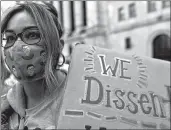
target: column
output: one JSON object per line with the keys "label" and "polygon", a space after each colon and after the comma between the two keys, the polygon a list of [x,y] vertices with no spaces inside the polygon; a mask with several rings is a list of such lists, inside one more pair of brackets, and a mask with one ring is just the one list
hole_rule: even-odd
{"label": "column", "polygon": [[75,17],[75,23],[76,29],[80,28],[81,27],[83,23],[81,22],[83,22],[82,19],[83,21],[82,16],[82,1],[76,1],[74,2],[75,8],[74,7]]}
{"label": "column", "polygon": [[63,11],[62,7],[63,9],[63,5],[62,1],[53,1],[53,4],[57,11],[58,15],[59,23],[60,21],[62,28],[63,26]]}
{"label": "column", "polygon": [[108,30],[108,26],[109,22],[108,13],[107,2],[105,1],[97,1],[97,17],[98,21],[97,19],[98,23],[97,22],[98,26],[98,30],[97,28],[98,32],[100,32],[102,34],[100,39],[99,37],[99,42],[96,43],[101,45],[98,46],[101,46],[105,48],[108,48],[109,46],[109,38],[110,38]]}
{"label": "column", "polygon": [[71,30],[71,25],[70,27],[71,23],[70,25],[71,20],[70,11],[70,3],[69,2],[71,1],[63,1],[63,10],[64,10],[63,14],[64,28],[65,34],[69,34]]}
{"label": "column", "polygon": [[97,14],[98,24],[100,25],[104,25],[104,26],[108,24],[108,13],[107,6],[108,8],[106,1],[97,1]]}
{"label": "column", "polygon": [[87,3],[87,23],[88,27],[92,27],[96,25],[97,25],[98,22],[97,17],[97,1],[86,1]]}
{"label": "column", "polygon": [[58,13],[58,16],[60,16],[60,1],[53,1],[53,5],[56,9]]}

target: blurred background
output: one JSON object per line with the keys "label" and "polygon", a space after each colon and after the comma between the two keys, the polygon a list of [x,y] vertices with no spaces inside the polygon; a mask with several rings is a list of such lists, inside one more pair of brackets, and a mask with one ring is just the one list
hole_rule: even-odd
{"label": "blurred background", "polygon": [[[65,46],[63,52],[67,60],[66,63],[69,64],[70,62],[70,56],[74,47],[76,43],[86,44],[98,46],[103,48],[112,49],[119,52],[124,53],[135,53],[141,56],[146,56],[163,60],[171,61],[171,54],[170,31],[170,1],[162,0],[164,1],[47,1],[55,6],[59,14],[59,19],[64,30],[63,38],[65,41]],[[1,1],[1,16],[8,7],[13,5],[17,2],[23,2],[21,1]]]}
{"label": "blurred background", "polygon": [[[170,30],[170,1],[161,1],[47,1],[55,6],[59,14],[59,19],[64,30],[64,34],[63,38],[65,41],[65,47],[63,52],[65,56],[69,58],[72,51],[73,46],[77,43],[94,45],[105,48],[112,49],[120,52],[127,53],[135,53],[138,55],[146,56],[171,61],[171,57]],[[23,2],[21,1],[1,1],[1,15],[5,9],[13,5],[17,2]]]}

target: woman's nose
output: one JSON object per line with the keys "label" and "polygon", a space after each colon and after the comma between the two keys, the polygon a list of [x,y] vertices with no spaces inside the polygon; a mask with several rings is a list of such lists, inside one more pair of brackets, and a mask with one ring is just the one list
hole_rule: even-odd
{"label": "woman's nose", "polygon": [[19,40],[17,39],[14,44],[12,48],[12,50],[18,52],[18,51],[22,51],[22,46],[25,45],[27,45],[21,40]]}
{"label": "woman's nose", "polygon": [[18,47],[18,45],[22,46],[23,45],[27,45],[20,39],[22,38],[18,37],[15,42],[13,46],[15,47],[17,45]]}
{"label": "woman's nose", "polygon": [[17,40],[21,41],[21,38],[19,36],[16,40],[17,42]]}
{"label": "woman's nose", "polygon": [[22,41],[20,37],[17,37],[17,38],[14,44],[18,43],[16,42],[21,42]]}

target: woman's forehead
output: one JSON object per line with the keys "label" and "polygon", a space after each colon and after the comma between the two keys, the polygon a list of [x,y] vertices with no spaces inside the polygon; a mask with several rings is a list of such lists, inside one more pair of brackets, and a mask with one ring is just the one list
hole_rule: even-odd
{"label": "woman's forehead", "polygon": [[24,29],[28,27],[37,26],[35,21],[31,15],[26,11],[22,11],[15,13],[10,19],[8,22],[6,30],[11,30],[15,32],[15,33],[19,33],[23,31]]}

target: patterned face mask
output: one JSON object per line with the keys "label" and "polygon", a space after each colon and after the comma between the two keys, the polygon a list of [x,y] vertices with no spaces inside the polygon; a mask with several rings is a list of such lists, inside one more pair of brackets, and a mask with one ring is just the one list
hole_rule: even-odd
{"label": "patterned face mask", "polygon": [[7,49],[5,49],[5,59],[6,63],[10,70],[14,75],[18,81],[27,82],[36,80],[40,79],[44,77],[44,71],[46,60],[46,53],[43,47],[35,45],[17,44],[15,44],[15,45]]}

